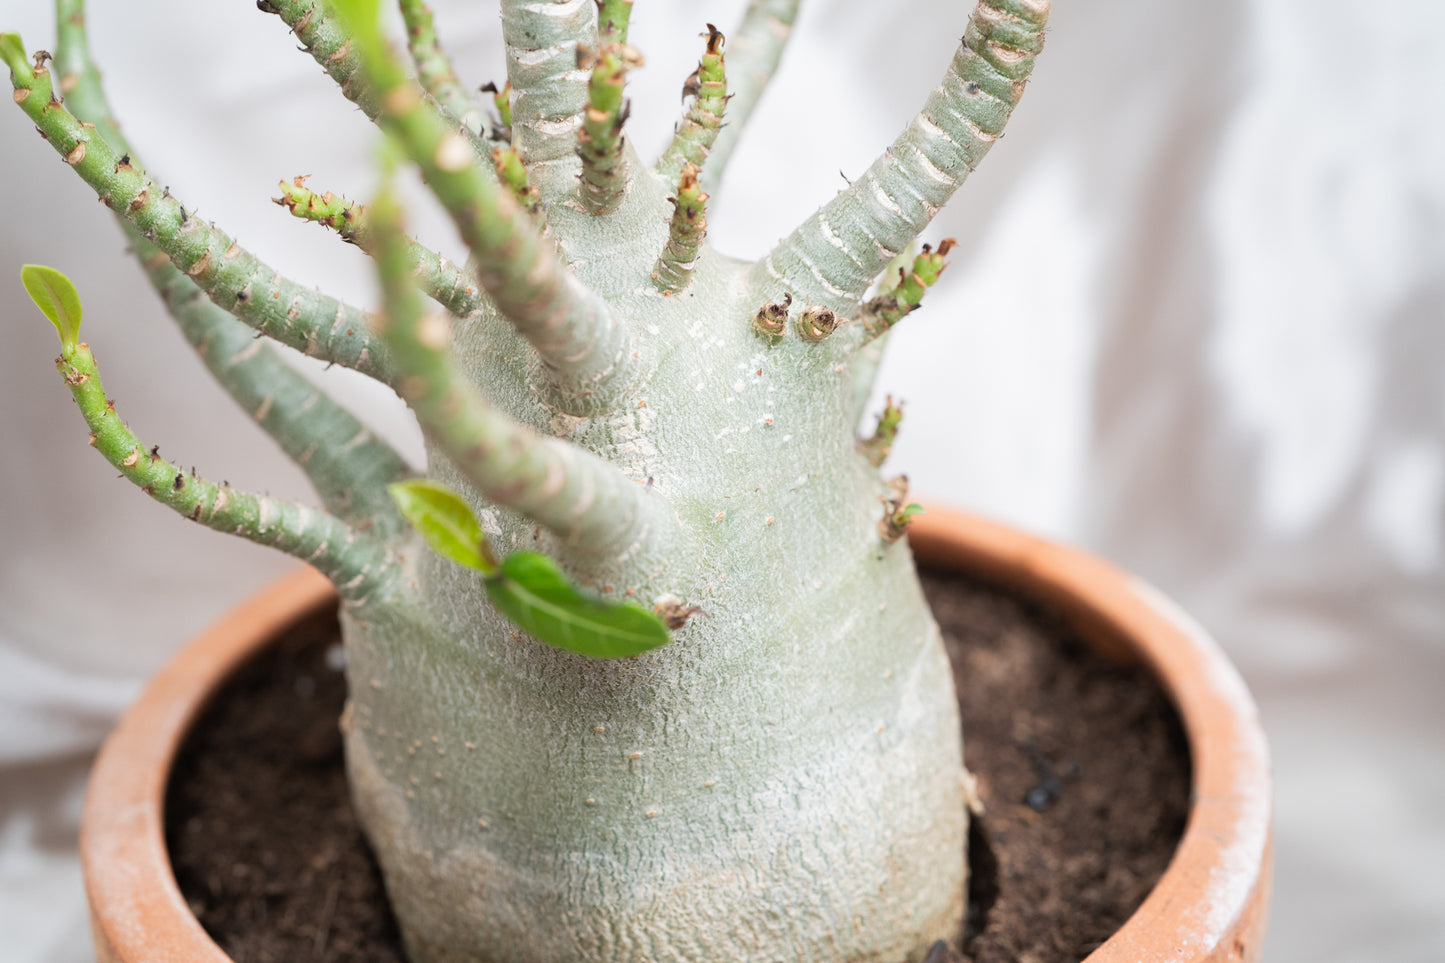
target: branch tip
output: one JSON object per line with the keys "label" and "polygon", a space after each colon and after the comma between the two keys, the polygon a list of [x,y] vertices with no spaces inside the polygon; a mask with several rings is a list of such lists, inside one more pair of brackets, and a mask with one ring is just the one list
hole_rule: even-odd
{"label": "branch tip", "polygon": [[796,20],[800,0],[751,0],[738,27],[731,31],[728,86],[728,123],[720,131],[710,149],[711,158],[704,171],[704,184],[707,189],[715,192],[730,158],[758,103],[777,69]]}
{"label": "branch tip", "polygon": [[880,535],[885,545],[891,545],[903,537],[913,517],[924,512],[920,505],[908,501],[908,479],[906,475],[900,475],[887,482],[888,494],[880,497],[885,507],[883,516],[878,525]]}
{"label": "branch tip", "polygon": [[633,0],[595,0],[598,13],[598,32],[600,41],[603,43],[626,44],[633,4]]}
{"label": "branch tip", "polygon": [[503,185],[529,214],[537,215],[540,211],[540,194],[537,188],[530,184],[527,171],[519,153],[514,147],[499,147],[493,149],[491,158],[499,179]]}
{"label": "branch tip", "polygon": [[871,464],[875,467],[881,467],[891,452],[891,447],[897,437],[903,416],[902,403],[896,404],[890,394],[886,400],[884,409],[880,414],[872,437],[859,442],[860,449]]}
{"label": "branch tip", "polygon": [[808,219],[760,262],[757,277],[780,278],[802,296],[818,300],[839,311],[850,311],[893,256],[922,231],[1002,135],[1008,119],[1020,98],[1042,45],[1049,4],[1043,0],[987,0],[978,4],[951,63],[917,114],[865,173]]}
{"label": "branch tip", "polygon": [[643,64],[641,53],[624,43],[610,42],[594,47],[579,44],[576,51],[578,69],[591,71],[588,89],[588,101],[577,136],[577,152],[582,161],[581,192],[584,208],[593,215],[609,214],[618,209],[625,194],[627,174],[622,130],[630,113],[630,104],[624,96],[626,72]]}
{"label": "branch tip", "polygon": [[723,52],[724,36],[714,25],[708,24],[706,33],[701,35],[707,38],[706,49],[696,68],[683,85],[682,98],[684,102],[691,98],[692,102],[668,147],[664,150],[655,167],[656,173],[666,181],[674,181],[686,164],[702,169],[723,125],[723,116],[728,104],[727,81]]}
{"label": "branch tip", "polygon": [[909,269],[900,268],[897,281],[865,305],[860,319],[865,329],[867,341],[878,337],[920,306],[924,293],[936,282],[947,265],[946,256],[956,245],[955,239],[947,238],[940,242],[936,251],[928,244],[924,244]]}
{"label": "branch tip", "polygon": [[654,269],[653,279],[665,296],[677,293],[688,286],[706,231],[706,204],[709,196],[701,190],[696,166],[688,163],[680,174],[674,195],[669,199],[674,208],[669,227],[669,239]]}

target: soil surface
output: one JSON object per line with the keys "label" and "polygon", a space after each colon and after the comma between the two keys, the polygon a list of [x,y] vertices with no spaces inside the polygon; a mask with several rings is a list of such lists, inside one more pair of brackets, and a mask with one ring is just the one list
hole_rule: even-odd
{"label": "soil surface", "polygon": [[[960,690],[967,765],[975,775],[984,813],[973,820],[968,921],[956,947],[937,946],[928,963],[1078,963],[1131,914],[1163,871],[1182,833],[1188,809],[1188,750],[1176,716],[1149,676],[1092,654],[1051,614],[958,576],[925,573],[925,588],[945,637]],[[326,617],[298,626],[223,689],[187,741],[171,781],[166,808],[168,841],[181,890],[208,933],[239,963],[405,963],[381,879],[349,804],[337,720],[346,695],[335,619]]]}

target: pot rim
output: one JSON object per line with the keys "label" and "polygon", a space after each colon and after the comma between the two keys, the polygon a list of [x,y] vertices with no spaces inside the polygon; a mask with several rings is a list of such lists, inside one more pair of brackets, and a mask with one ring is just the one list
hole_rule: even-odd
{"label": "pot rim", "polygon": [[[1182,838],[1165,872],[1134,914],[1084,963],[1234,962],[1256,957],[1267,905],[1271,860],[1269,760],[1256,708],[1240,677],[1210,635],[1155,588],[1092,556],[971,515],[932,506],[910,526],[909,539],[918,560],[963,569],[1060,608],[1093,643],[1121,658],[1142,662],[1154,673],[1181,716],[1191,754],[1191,810]],[[190,727],[225,680],[266,641],[291,624],[336,604],[331,584],[306,567],[281,580],[229,613],[182,650],[148,685],[107,739],[94,765],[84,805],[80,850],[98,957],[104,963],[233,963],[202,928],[179,891],[164,842],[164,800],[172,762]]]}
{"label": "pot rim", "polygon": [[954,565],[1058,608],[1096,648],[1149,669],[1177,709],[1191,755],[1191,804],[1185,830],[1166,870],[1138,908],[1112,936],[1085,959],[1084,963],[1230,963],[1257,958],[1264,931],[1272,867],[1272,788],[1268,750],[1255,703],[1237,670],[1207,631],[1154,586],[1090,554],[975,516],[931,506],[910,528],[910,542],[919,561]]}

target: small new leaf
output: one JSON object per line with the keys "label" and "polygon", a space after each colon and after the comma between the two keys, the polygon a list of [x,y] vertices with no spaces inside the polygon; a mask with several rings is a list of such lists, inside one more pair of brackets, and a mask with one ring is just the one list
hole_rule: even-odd
{"label": "small new leaf", "polygon": [[417,531],[434,551],[445,558],[478,571],[490,579],[497,574],[499,567],[489,548],[479,522],[468,505],[454,492],[442,485],[423,479],[414,479],[393,484],[387,488],[402,515]]}
{"label": "small new leaf", "polygon": [[67,348],[73,347],[78,341],[78,333],[82,317],[82,303],[75,286],[65,274],[51,267],[31,264],[21,267],[21,280],[27,292],[36,305],[55,326],[63,346]]}
{"label": "small new leaf", "polygon": [[629,603],[606,603],[581,595],[548,557],[534,553],[520,552],[505,557],[497,577],[488,579],[484,586],[495,607],[530,635],[552,646],[595,658],[627,658],[666,644],[670,637],[666,625],[653,613]]}
{"label": "small new leaf", "polygon": [[21,38],[17,33],[11,32],[0,33],[0,58],[11,70],[19,81],[27,85],[33,81],[33,73],[28,62],[25,47]]}

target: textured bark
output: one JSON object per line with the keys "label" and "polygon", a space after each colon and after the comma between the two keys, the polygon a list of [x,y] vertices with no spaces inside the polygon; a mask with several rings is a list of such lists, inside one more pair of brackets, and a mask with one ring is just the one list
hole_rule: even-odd
{"label": "textured bark", "polygon": [[[769,349],[748,327],[756,302],[738,265],[705,255],[688,298],[634,297],[628,319],[655,328],[660,362],[634,404],[607,418],[566,420],[566,434],[652,485],[678,511],[681,538],[623,562],[605,559],[572,566],[575,576],[611,597],[682,598],[704,609],[661,650],[619,663],[592,662],[515,636],[482,600],[475,575],[422,552],[416,573],[417,610],[347,622],[353,702],[347,739],[353,790],[385,870],[415,960],[863,960],[898,963],[955,932],[962,910],[965,824],[960,745],[947,664],[902,543],[885,549],[877,534],[883,483],[856,445],[846,411],[851,379],[797,337]],[[473,374],[518,420],[558,429],[515,362],[525,347],[496,319],[458,337],[458,351]],[[539,546],[530,522],[477,500],[498,551]],[[558,553],[563,546],[543,532],[540,549]],[[651,264],[640,259],[629,267],[639,279]],[[442,481],[462,480],[434,461]]]}
{"label": "textured bark", "polygon": [[850,310],[893,258],[919,235],[997,141],[1022,94],[1041,46],[1049,9],[1048,0],[980,0],[953,60],[924,106],[882,156],[858,179],[815,213],[759,263],[758,271],[802,297],[840,311]]}

